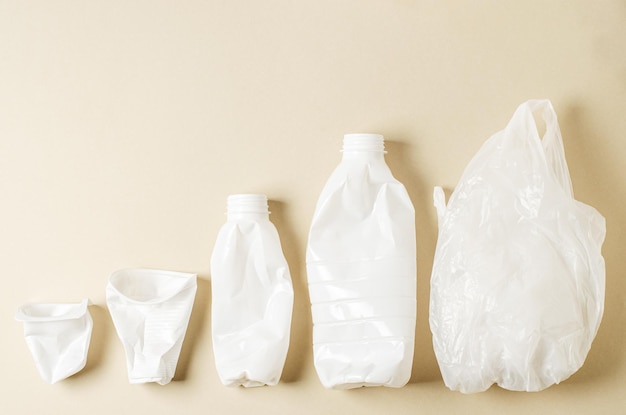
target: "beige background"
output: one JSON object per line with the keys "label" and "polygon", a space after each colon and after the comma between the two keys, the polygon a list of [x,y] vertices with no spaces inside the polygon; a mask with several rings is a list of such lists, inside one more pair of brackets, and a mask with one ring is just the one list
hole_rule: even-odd
{"label": "beige background", "polygon": [[[626,413],[626,296],[625,291],[626,165],[626,3],[622,1],[333,1],[0,1],[0,262],[2,269],[0,312],[1,347],[0,413],[126,414],[219,413],[511,413]],[[434,184],[452,189],[470,158],[490,135],[503,128],[521,101],[550,97],[559,115],[575,192],[580,200],[593,205],[606,216],[607,293],[604,320],[584,367],[567,381],[540,393],[511,393],[495,387],[482,394],[464,395],[445,388],[435,361],[428,324],[429,280],[437,231],[431,195]],[[307,233],[317,195],[339,159],[342,135],[348,132],[377,132],[387,137],[388,165],[406,186],[415,206],[418,237],[418,315],[416,353],[411,383],[402,389],[373,388],[348,391],[325,391],[318,381],[312,364],[311,329],[304,260]],[[293,277],[296,295],[291,344],[282,382],[277,387],[248,390],[223,388],[214,369],[210,332],[210,253],[224,217],[226,195],[241,192],[267,193]],[[167,386],[128,384],[124,356],[105,305],[104,289],[110,272],[125,267],[150,267],[199,273],[199,290],[175,380]],[[51,387],[40,379],[24,341],[21,324],[12,320],[17,306],[32,301],[74,302],[90,296],[95,326],[87,368],[78,375]]]}

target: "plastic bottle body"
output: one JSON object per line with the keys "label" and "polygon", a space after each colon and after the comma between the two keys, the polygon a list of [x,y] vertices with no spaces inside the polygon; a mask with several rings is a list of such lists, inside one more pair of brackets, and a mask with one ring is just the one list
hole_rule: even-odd
{"label": "plastic bottle body", "polygon": [[344,149],[342,161],[332,174],[320,196],[310,231],[307,252],[307,268],[310,298],[312,304],[314,356],[316,370],[323,385],[328,388],[351,388],[363,386],[379,386],[402,387],[409,381],[412,366],[416,312],[416,262],[414,210],[405,188],[394,178],[384,160],[383,137],[375,135],[347,135],[344,139]]}
{"label": "plastic bottle body", "polygon": [[225,386],[243,386],[248,387],[277,384],[280,378],[288,349],[293,302],[293,290],[288,266],[284,257],[276,229],[269,219],[266,196],[261,195],[235,195],[229,197],[228,220],[220,230],[211,259],[212,303],[212,329],[214,354],[218,375]]}

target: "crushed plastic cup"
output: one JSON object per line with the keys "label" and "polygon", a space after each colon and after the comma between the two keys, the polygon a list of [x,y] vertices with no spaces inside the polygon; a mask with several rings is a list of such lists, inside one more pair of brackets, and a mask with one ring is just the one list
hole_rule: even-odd
{"label": "crushed plastic cup", "polygon": [[114,272],[110,277],[106,292],[107,304],[118,335],[125,349],[129,382],[133,384],[153,382],[164,385],[173,379],[192,309],[197,288],[196,274],[148,269],[125,269]]}
{"label": "crushed plastic cup", "polygon": [[92,333],[93,321],[88,310],[89,300],[85,298],[81,303],[73,304],[51,303],[43,303],[27,304],[17,309],[16,320],[23,322],[26,341],[42,379],[48,383],[53,384],[77,373],[85,367]]}

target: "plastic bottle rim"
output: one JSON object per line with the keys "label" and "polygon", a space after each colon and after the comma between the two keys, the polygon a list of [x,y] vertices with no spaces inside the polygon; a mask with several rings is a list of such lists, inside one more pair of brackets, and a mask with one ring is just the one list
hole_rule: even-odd
{"label": "plastic bottle rim", "polygon": [[267,196],[263,194],[237,194],[228,196],[227,201],[227,213],[269,213]]}
{"label": "plastic bottle rim", "polygon": [[346,134],[343,139],[343,152],[372,152],[385,153],[384,146],[384,138],[381,134],[358,133]]}

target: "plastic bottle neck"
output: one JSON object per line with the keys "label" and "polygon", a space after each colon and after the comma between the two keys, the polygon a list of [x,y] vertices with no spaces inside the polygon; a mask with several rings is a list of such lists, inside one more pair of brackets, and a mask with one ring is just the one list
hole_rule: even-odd
{"label": "plastic bottle neck", "polygon": [[267,197],[262,194],[238,194],[234,195],[230,195],[227,200],[227,219],[240,219],[244,218],[253,219],[258,219],[269,218],[268,201]]}
{"label": "plastic bottle neck", "polygon": [[353,158],[378,159],[383,159],[385,154],[384,145],[384,138],[382,135],[374,134],[345,134],[343,141],[343,147],[342,151],[344,159]]}

